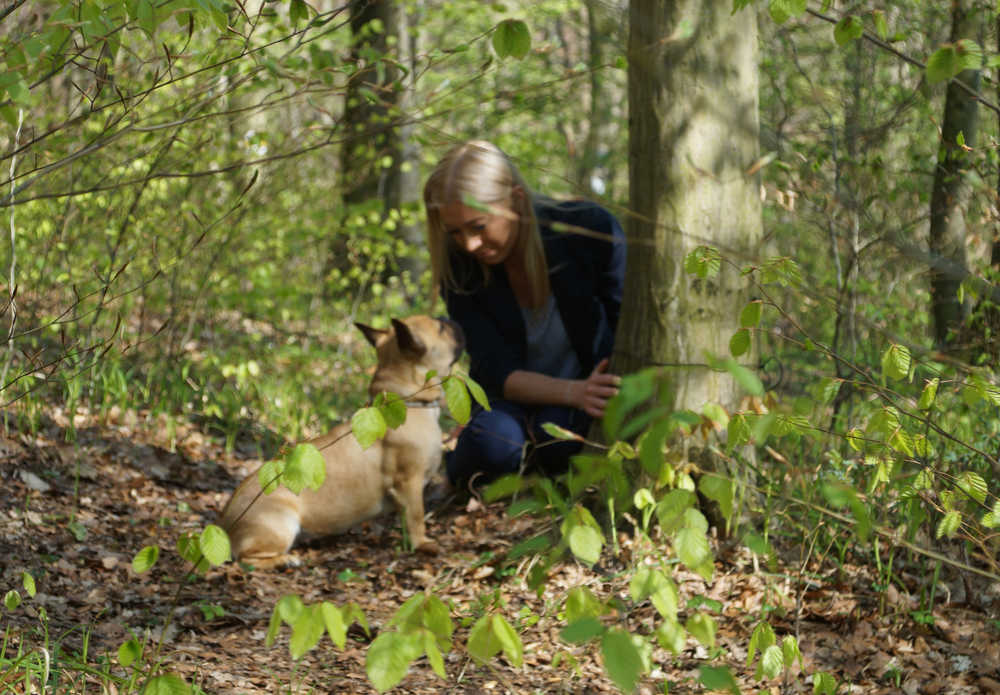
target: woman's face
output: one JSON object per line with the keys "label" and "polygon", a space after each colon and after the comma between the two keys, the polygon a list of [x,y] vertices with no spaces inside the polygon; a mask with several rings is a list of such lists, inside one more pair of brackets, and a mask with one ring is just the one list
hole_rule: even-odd
{"label": "woman's face", "polygon": [[484,264],[495,265],[502,263],[508,259],[517,241],[518,231],[518,217],[509,205],[496,205],[486,206],[488,210],[477,207],[471,207],[459,202],[454,202],[440,208],[440,218],[446,234],[458,247]]}

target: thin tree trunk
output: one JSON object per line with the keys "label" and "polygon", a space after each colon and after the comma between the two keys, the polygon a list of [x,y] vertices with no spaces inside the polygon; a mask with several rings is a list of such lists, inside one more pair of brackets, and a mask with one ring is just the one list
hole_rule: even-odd
{"label": "thin tree trunk", "polygon": [[[969,155],[958,141],[960,134],[966,147],[974,147],[978,126],[978,102],[951,81],[947,89],[940,144],[931,200],[929,241],[931,257],[931,298],[935,342],[940,348],[956,352],[955,337],[968,315],[968,308],[959,296],[960,285],[968,274],[966,254],[966,211],[971,189],[964,176],[970,167]],[[952,0],[952,42],[976,36],[978,20],[969,0]],[[957,78],[978,91],[981,75],[981,70],[966,70]]]}
{"label": "thin tree trunk", "polygon": [[[396,63],[407,65],[415,48],[407,28],[407,16],[402,3],[391,0],[350,0],[350,23],[352,34],[352,57],[359,65],[348,84],[344,119],[345,137],[341,152],[341,173],[340,186],[345,204],[349,206],[371,204],[376,206],[384,220],[391,212],[419,199],[419,184],[416,164],[417,152],[409,141],[412,128],[402,123],[409,96],[410,81]],[[399,219],[396,223],[396,233],[410,244],[421,243],[420,229],[411,221]],[[343,262],[343,238],[334,238],[329,264],[333,266]],[[391,55],[394,61],[380,60]]]}

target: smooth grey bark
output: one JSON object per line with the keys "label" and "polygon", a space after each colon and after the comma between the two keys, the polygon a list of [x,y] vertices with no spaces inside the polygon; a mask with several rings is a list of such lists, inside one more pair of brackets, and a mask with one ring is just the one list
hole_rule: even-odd
{"label": "smooth grey bark", "polygon": [[[655,364],[671,365],[676,407],[700,411],[707,402],[735,410],[742,395],[729,374],[694,365],[705,363],[705,352],[727,357],[729,340],[738,327],[738,314],[748,298],[748,287],[739,267],[755,256],[762,228],[759,176],[745,174],[759,158],[757,15],[747,10],[733,14],[730,0],[663,2],[659,0],[633,0],[630,7],[628,54],[630,201],[631,215],[627,218],[628,273],[612,368],[622,374]],[[725,259],[719,274],[703,281],[684,273],[684,259],[690,251],[703,244],[718,248]],[[753,356],[741,358],[749,364]]]}
{"label": "smooth grey bark", "polygon": [[[937,347],[945,349],[958,348],[954,339],[969,315],[968,307],[959,297],[960,285],[968,274],[966,251],[966,224],[965,215],[971,194],[971,187],[965,177],[971,164],[969,155],[958,142],[960,133],[967,147],[974,147],[978,128],[978,102],[952,81],[948,84],[930,208],[929,244],[931,259],[931,297],[934,337]],[[975,37],[979,29],[978,14],[968,0],[953,0],[951,42]],[[980,85],[981,70],[964,70],[957,78],[977,91]]]}

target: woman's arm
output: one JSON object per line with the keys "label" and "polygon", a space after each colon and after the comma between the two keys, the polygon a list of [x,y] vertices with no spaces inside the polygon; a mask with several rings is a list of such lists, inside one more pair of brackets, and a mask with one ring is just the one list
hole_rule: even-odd
{"label": "woman's arm", "polygon": [[602,417],[608,400],[617,393],[621,377],[607,373],[608,359],[603,359],[586,379],[566,379],[551,377],[541,373],[518,370],[511,372],[506,379],[503,386],[503,395],[506,400],[533,405],[555,405],[579,408],[595,419]]}

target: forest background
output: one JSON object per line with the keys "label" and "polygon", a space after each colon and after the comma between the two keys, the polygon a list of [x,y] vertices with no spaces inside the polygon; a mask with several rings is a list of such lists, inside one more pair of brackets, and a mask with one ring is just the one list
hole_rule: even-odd
{"label": "forest background", "polygon": [[[913,601],[893,619],[908,627],[933,625],[942,585],[991,621],[997,584],[994,527],[1000,524],[997,361],[998,167],[997,7],[971,2],[898,2],[889,7],[784,0],[670,5],[609,0],[338,2],[185,0],[13,2],[1,9],[4,228],[4,353],[1,379],[6,437],[30,442],[54,420],[70,443],[80,422],[117,421],[130,412],[172,436],[194,422],[231,450],[248,430],[294,443],[363,407],[371,356],[352,329],[355,320],[385,326],[390,316],[441,312],[429,288],[419,191],[429,167],[454,143],[485,136],[509,153],[533,188],[552,196],[597,199],[622,218],[629,236],[631,283],[659,295],[661,333],[618,336],[630,377],[601,432],[605,448],[565,482],[501,480],[487,499],[517,494],[511,514],[549,515],[556,522],[509,553],[510,560],[539,555],[522,579],[539,591],[553,567],[571,557],[589,567],[618,552],[622,524],[650,544],[624,567],[629,605],[655,607],[653,627],[615,622],[623,606],[582,589],[560,601],[565,642],[597,645],[611,682],[627,692],[655,669],[652,648],[680,654],[689,635],[706,648],[697,680],[704,687],[738,687],[715,641],[720,607],[679,604],[678,567],[712,580],[715,543],[728,536],[765,564],[797,553],[803,588],[850,564],[868,568],[880,608],[901,591]],[[669,60],[639,68],[633,37],[652,29],[664,50],[723,56],[733,53],[718,26],[748,38],[757,64],[712,103],[755,104],[754,114],[716,144],[752,143],[735,176],[694,168],[699,181],[735,180],[761,207],[735,208],[720,194],[709,223],[692,225],[675,201],[647,239],[637,185],[674,189],[680,200],[696,197],[655,162],[686,166],[670,142],[637,140],[634,113],[641,102],[691,103],[702,83],[677,80]],[[366,673],[380,691],[393,686],[421,656],[442,676],[434,650],[452,648],[452,615],[431,591],[420,593],[373,642]],[[795,633],[773,632],[771,606],[756,617],[744,645],[754,679],[786,679],[803,669]],[[496,606],[474,623],[466,649],[479,662],[524,660],[519,634]],[[154,650],[137,639],[102,676],[120,687],[181,687]],[[343,647],[331,622],[358,619],[350,609],[285,603],[281,620],[321,625]],[[24,684],[43,672],[25,633],[0,660]],[[705,400],[676,384],[709,374],[727,381],[725,395]],[[223,559],[211,531],[180,550],[189,559]],[[680,329],[705,316],[726,316],[723,334],[707,337]],[[804,670],[814,692],[836,692],[844,676]],[[33,573],[10,564],[3,579],[33,595]],[[449,389],[449,404],[459,421],[471,398],[464,388]],[[30,486],[6,512],[14,520],[41,491]],[[26,479],[6,463],[1,475],[8,488]],[[157,558],[147,549],[134,567],[147,571]],[[22,596],[11,588],[5,610],[14,615]],[[653,259],[667,280],[635,262]],[[626,295],[625,323],[639,311]],[[876,676],[904,679],[895,665]],[[77,534],[72,513],[58,524]]]}

